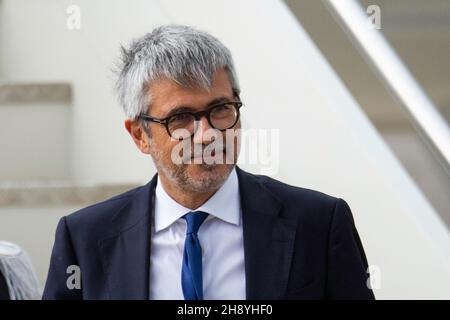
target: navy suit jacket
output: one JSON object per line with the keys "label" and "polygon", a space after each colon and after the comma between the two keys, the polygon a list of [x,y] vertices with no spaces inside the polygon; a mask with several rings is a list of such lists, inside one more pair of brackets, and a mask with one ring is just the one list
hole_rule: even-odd
{"label": "navy suit jacket", "polygon": [[[246,289],[246,299],[374,299],[373,293],[367,286],[367,261],[349,207],[345,201],[314,191],[288,185],[268,177],[250,174],[236,167],[239,183],[243,225]],[[148,299],[151,282],[149,275],[152,196],[157,181],[156,174],[148,184],[78,211],[61,219],[58,225],[47,279],[43,299]],[[81,289],[68,289],[67,278],[73,274],[66,272],[69,265],[79,266],[81,271]]]}

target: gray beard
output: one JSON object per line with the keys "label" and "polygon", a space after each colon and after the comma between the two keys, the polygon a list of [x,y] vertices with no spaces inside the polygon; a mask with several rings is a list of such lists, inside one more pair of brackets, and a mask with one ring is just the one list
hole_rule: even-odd
{"label": "gray beard", "polygon": [[219,189],[225,182],[234,166],[235,165],[230,165],[228,170],[224,173],[215,173],[214,170],[217,165],[197,164],[193,164],[202,167],[204,173],[200,179],[193,179],[187,172],[187,165],[177,165],[177,170],[174,171],[161,165],[156,165],[159,172],[163,172],[166,177],[173,183],[185,190],[190,192],[197,193],[203,193],[213,191]]}
{"label": "gray beard", "polygon": [[191,164],[189,165],[201,166],[203,173],[200,178],[193,179],[188,173],[187,168],[188,164],[174,165],[170,167],[166,166],[161,159],[161,155],[159,152],[155,152],[152,156],[153,161],[158,171],[164,175],[170,182],[189,192],[198,193],[203,193],[213,191],[219,189],[225,182],[235,165],[236,164],[227,164],[228,169],[225,173],[219,172],[215,172],[216,164]]}

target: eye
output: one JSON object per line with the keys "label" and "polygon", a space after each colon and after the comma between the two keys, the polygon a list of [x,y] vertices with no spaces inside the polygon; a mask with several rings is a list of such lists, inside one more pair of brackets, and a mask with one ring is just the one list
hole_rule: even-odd
{"label": "eye", "polygon": [[183,128],[189,125],[194,120],[195,120],[192,114],[186,113],[179,113],[181,114],[177,114],[170,117],[168,121],[168,125],[173,128]]}
{"label": "eye", "polygon": [[230,116],[231,115],[234,113],[234,108],[233,104],[222,104],[224,105],[219,105],[213,108],[213,110],[211,110],[211,116],[214,118],[218,119]]}
{"label": "eye", "polygon": [[216,110],[221,111],[225,111],[229,110],[233,108],[233,105],[231,104],[222,104],[224,105],[220,105],[216,107]]}

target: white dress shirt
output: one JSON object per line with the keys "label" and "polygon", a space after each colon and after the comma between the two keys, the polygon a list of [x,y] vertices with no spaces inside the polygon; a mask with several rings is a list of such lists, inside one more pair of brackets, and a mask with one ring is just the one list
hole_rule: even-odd
{"label": "white dress shirt", "polygon": [[190,211],[206,211],[209,215],[200,227],[198,236],[202,249],[203,279],[203,289],[204,299],[235,299],[242,300],[246,298],[242,218],[237,174],[234,168],[226,181],[218,191],[206,202],[197,209],[192,210],[181,205],[171,198],[165,191],[158,178],[155,194],[154,221],[151,232],[150,291],[150,300],[167,299],[184,300],[181,283],[181,275],[187,223],[182,217]]}

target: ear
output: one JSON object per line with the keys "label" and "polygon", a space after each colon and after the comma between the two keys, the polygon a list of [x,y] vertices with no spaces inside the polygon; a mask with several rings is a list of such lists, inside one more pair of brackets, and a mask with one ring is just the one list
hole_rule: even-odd
{"label": "ear", "polygon": [[139,122],[134,120],[127,119],[124,123],[126,130],[128,131],[132,138],[134,142],[140,151],[145,154],[149,154],[150,150],[148,140],[149,139],[147,135],[144,131]]}

